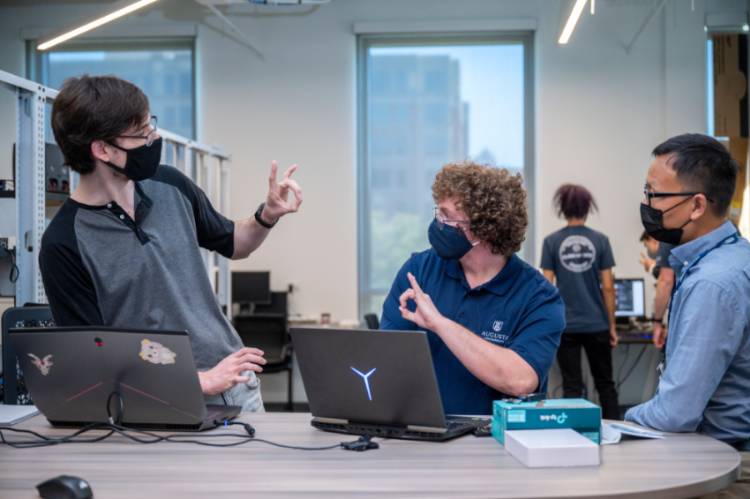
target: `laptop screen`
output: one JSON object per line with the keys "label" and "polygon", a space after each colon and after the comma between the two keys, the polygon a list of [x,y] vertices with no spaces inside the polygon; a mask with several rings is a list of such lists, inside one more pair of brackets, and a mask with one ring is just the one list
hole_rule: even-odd
{"label": "laptop screen", "polygon": [[187,332],[142,330],[129,330],[94,327],[79,328],[49,328],[11,329],[9,335],[34,403],[50,422],[77,425],[95,422],[107,422],[110,416],[126,425],[151,424],[195,424],[201,421],[205,412],[205,404],[196,372]]}
{"label": "laptop screen", "polygon": [[426,333],[411,331],[384,331],[300,328],[292,328],[290,332],[313,416],[359,423],[407,426],[445,427],[445,419],[428,344]]}

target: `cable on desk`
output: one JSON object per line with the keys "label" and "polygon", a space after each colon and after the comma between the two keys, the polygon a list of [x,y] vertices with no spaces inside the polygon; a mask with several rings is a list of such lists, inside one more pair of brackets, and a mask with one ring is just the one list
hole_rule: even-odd
{"label": "cable on desk", "polygon": [[[87,425],[71,434],[61,437],[49,437],[31,430],[0,426],[0,443],[19,449],[51,446],[68,443],[92,443],[102,441],[116,434],[136,443],[143,444],[153,444],[162,442],[183,443],[213,447],[232,447],[252,442],[258,442],[273,446],[287,449],[307,451],[319,451],[353,447],[351,450],[366,450],[378,447],[376,443],[370,441],[370,437],[360,437],[358,441],[340,443],[326,446],[308,447],[284,444],[254,437],[255,430],[247,423],[226,421],[224,426],[237,425],[245,427],[245,433],[203,434],[175,434],[159,435],[152,432],[130,428],[113,423],[96,423]],[[15,433],[30,434],[39,440],[33,441],[9,441],[5,435],[5,431]],[[76,438],[94,430],[109,430],[106,434],[96,437],[84,439]],[[212,439],[225,439],[234,438],[239,440],[231,442],[211,442],[205,440]]]}

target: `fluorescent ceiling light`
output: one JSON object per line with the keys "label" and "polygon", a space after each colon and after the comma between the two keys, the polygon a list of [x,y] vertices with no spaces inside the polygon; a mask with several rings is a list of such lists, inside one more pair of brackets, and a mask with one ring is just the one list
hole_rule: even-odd
{"label": "fluorescent ceiling light", "polygon": [[558,42],[560,44],[567,44],[574,30],[579,19],[586,4],[587,0],[576,0],[572,10],[560,36]]}
{"label": "fluorescent ceiling light", "polygon": [[88,23],[43,43],[38,46],[38,50],[46,50],[54,46],[71,39],[133,12],[159,0],[140,0],[132,4]]}

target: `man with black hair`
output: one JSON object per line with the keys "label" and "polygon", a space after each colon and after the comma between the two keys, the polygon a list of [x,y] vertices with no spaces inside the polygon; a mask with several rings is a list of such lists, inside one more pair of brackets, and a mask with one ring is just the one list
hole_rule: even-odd
{"label": "man with black hair", "polygon": [[257,373],[266,362],[260,349],[243,347],[242,341],[218,306],[200,254],[201,247],[234,259],[245,258],[261,244],[279,218],[298,209],[303,197],[299,187],[291,177],[297,165],[288,168],[282,181],[277,182],[277,164],[272,163],[268,195],[253,217],[233,222],[216,211],[203,191],[177,169],[160,165],[162,140],[156,129],[156,117],[150,115],[148,99],[137,86],[115,77],[83,77],[67,79],[53,104],[52,129],[67,164],[81,175],[79,184],[44,232],[39,259],[45,289],[56,324],[61,326],[98,325],[146,329],[188,330],[202,390],[208,402],[242,406],[243,411],[263,411]]}
{"label": "man with black hair", "polygon": [[[660,430],[672,432],[700,432],[721,440],[741,450],[750,451],[750,305],[750,243],[740,235],[727,216],[738,173],[738,166],[724,147],[713,138],[697,134],[686,134],[671,138],[653,150],[654,158],[648,171],[641,211],[642,222],[648,233],[661,242],[678,245],[671,252],[670,263],[676,275],[670,313],[670,332],[666,346],[666,365],[659,382],[657,393],[651,400],[630,409],[625,419]],[[743,468],[750,473],[750,452],[743,452]],[[745,497],[750,497],[750,482],[738,483]]]}

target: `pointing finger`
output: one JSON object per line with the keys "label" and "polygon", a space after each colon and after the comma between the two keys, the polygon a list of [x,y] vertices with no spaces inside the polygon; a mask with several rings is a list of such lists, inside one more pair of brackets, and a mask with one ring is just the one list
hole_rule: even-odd
{"label": "pointing finger", "polygon": [[423,293],[423,292],[416,279],[411,272],[407,272],[407,277],[413,289],[418,293]]}

